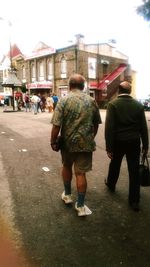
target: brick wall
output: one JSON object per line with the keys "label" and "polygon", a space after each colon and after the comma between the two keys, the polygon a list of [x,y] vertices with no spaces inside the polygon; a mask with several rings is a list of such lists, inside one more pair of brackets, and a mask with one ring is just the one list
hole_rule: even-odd
{"label": "brick wall", "polygon": [[[47,61],[51,59],[53,63],[53,87],[52,91],[53,91],[59,96],[61,95],[61,91],[67,90],[68,80],[71,74],[76,73],[80,73],[85,77],[87,81],[99,81],[103,79],[105,75],[111,72],[115,69],[122,63],[128,63],[127,60],[104,55],[102,55],[86,51],[80,50],[79,51],[76,45],[70,47],[62,49],[57,50],[55,54],[50,55],[25,61],[22,59],[17,61],[18,77],[21,80],[23,80],[22,73],[22,67],[25,66],[26,74],[26,82],[31,84],[31,66],[33,62],[36,67],[36,81],[38,81],[39,66],[39,62],[43,61],[44,67],[44,79],[47,80],[47,72],[48,74],[47,65]],[[88,78],[88,57],[95,58],[97,63],[96,66],[96,79],[94,80]],[[110,91],[117,86],[120,81],[124,79],[124,74],[120,75],[109,87]],[[66,69],[66,76],[63,77],[61,73],[61,63],[62,59],[65,59],[67,68]],[[98,101],[102,99],[102,94],[99,90],[99,92],[95,92],[95,96]],[[109,64],[103,64],[102,62],[105,62]]]}

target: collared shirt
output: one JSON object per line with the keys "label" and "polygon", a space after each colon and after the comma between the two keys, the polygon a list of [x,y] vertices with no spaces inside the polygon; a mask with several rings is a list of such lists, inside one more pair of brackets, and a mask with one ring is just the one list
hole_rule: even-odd
{"label": "collared shirt", "polygon": [[118,94],[118,96],[129,96],[131,94],[123,93],[122,94]]}
{"label": "collared shirt", "polygon": [[101,123],[101,119],[99,109],[94,99],[80,90],[74,89],[69,92],[68,96],[62,98],[58,101],[51,123],[61,127],[61,134],[64,140],[64,146],[67,151],[72,152],[90,152],[95,150],[96,145],[94,139],[94,126]]}
{"label": "collared shirt", "polygon": [[33,95],[31,99],[32,104],[33,103],[37,103],[40,102],[40,98],[36,95]]}

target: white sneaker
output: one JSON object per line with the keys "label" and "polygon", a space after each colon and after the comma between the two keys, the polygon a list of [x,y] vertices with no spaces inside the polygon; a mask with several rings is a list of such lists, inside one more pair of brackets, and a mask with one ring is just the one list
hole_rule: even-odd
{"label": "white sneaker", "polygon": [[64,191],[61,196],[61,199],[66,203],[64,204],[69,204],[73,203],[72,195],[71,194],[67,195],[66,196]]}
{"label": "white sneaker", "polygon": [[75,204],[75,208],[78,213],[78,216],[86,216],[92,214],[92,211],[85,205],[81,207],[77,207],[77,201]]}

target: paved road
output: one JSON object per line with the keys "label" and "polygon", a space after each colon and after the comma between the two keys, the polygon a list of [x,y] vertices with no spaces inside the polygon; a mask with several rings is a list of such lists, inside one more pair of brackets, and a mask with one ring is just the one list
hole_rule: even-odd
{"label": "paved road", "polygon": [[[40,113],[36,115],[24,112],[12,112],[4,113],[1,108],[0,113],[0,267],[92,267],[135,267],[150,267],[150,210],[149,206],[150,200],[150,188],[141,188],[141,211],[136,213],[129,209],[127,200],[128,196],[128,180],[127,167],[124,159],[121,170],[120,177],[115,194],[110,194],[105,187],[103,181],[107,174],[109,160],[106,155],[103,135],[104,131],[104,124],[100,126],[98,134],[96,138],[97,144],[97,149],[94,154],[93,171],[88,174],[88,186],[86,202],[93,213],[85,218],[81,218],[77,217],[74,206],[66,207],[60,199],[63,188],[61,177],[61,163],[59,153],[53,152],[49,145],[49,139],[51,127],[50,121],[52,116],[47,113]],[[76,199],[76,193],[75,180],[73,180],[73,194]],[[146,114],[149,128],[150,130],[150,112]],[[105,111],[101,111],[102,118],[104,123],[105,117]],[[43,167],[47,167],[49,171],[45,171]]]}

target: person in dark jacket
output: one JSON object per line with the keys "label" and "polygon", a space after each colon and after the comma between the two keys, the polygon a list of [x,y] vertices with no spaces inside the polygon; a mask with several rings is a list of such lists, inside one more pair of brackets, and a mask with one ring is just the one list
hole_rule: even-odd
{"label": "person in dark jacket", "polygon": [[139,211],[140,193],[140,184],[138,171],[139,169],[139,164],[141,149],[144,156],[146,156],[148,152],[148,147],[149,143],[148,136],[148,130],[143,105],[130,96],[131,90],[131,84],[126,81],[120,83],[118,93],[118,97],[114,100],[110,101],[107,108],[105,124],[105,132],[106,150],[109,158],[111,159],[107,178],[105,181],[105,183],[110,191],[114,192],[119,175],[122,160],[125,154],[126,157],[129,175],[129,197],[128,195],[129,204],[134,211]]}

